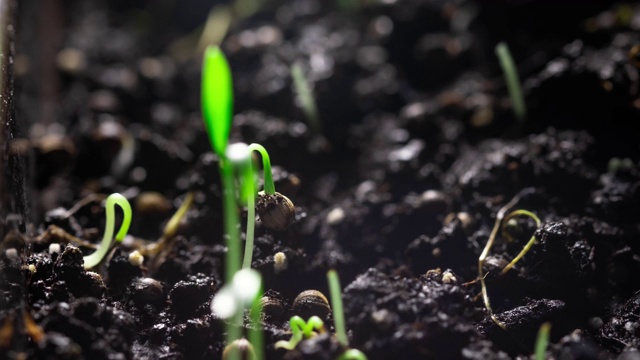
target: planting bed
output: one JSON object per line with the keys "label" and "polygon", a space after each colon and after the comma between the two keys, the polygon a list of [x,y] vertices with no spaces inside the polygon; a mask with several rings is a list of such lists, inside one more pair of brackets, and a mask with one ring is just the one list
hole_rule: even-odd
{"label": "planting bed", "polygon": [[[200,113],[201,50],[227,16],[232,21],[221,45],[233,72],[235,103],[231,142],[260,143],[270,152],[276,189],[296,203],[295,221],[286,231],[270,231],[257,222],[253,265],[262,275],[271,306],[265,308],[265,351],[268,359],[335,359],[345,350],[334,337],[332,314],[293,303],[298,293],[315,288],[328,296],[326,271],[336,268],[341,279],[350,347],[363,351],[369,359],[504,359],[532,356],[538,330],[545,321],[552,325],[547,357],[570,359],[640,359],[640,175],[640,6],[605,1],[572,3],[397,0],[385,1],[267,1],[251,15],[212,15],[206,1],[21,1],[15,6],[14,94],[3,84],[3,99],[12,98],[17,112],[2,128],[0,252],[0,359],[220,359],[224,348],[224,322],[211,313],[211,300],[223,284],[225,247],[218,158],[212,153]],[[133,222],[128,235],[99,267],[85,271],[82,257],[95,250],[104,230],[104,198],[115,191],[127,197],[133,206]],[[498,211],[516,196],[514,209],[528,209],[543,221],[539,227],[528,217],[515,217],[498,233],[482,271],[494,313],[506,330],[492,321],[482,299],[477,260],[490,237]],[[527,108],[526,119],[516,120],[494,47],[502,40],[509,45],[520,74]],[[289,317],[321,315],[329,332],[303,341],[292,351],[274,348],[275,341],[289,339]],[[300,63],[317,102],[320,124],[308,122],[295,91],[289,67]],[[191,192],[195,199],[173,237],[163,235],[164,226]],[[509,273],[499,274],[535,232],[536,244]],[[128,258],[135,249],[146,255],[140,267]],[[286,269],[275,268],[274,254],[286,254]],[[210,37],[199,38],[203,27]]]}

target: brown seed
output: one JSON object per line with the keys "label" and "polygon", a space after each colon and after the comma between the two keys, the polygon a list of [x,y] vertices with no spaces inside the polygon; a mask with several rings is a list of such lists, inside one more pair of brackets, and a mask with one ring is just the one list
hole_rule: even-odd
{"label": "brown seed", "polygon": [[282,300],[275,296],[265,295],[260,300],[260,308],[264,317],[270,319],[274,321],[279,321],[284,319],[285,312],[285,308]]}
{"label": "brown seed", "polygon": [[233,341],[228,345],[227,345],[223,351],[222,358],[223,360],[227,360],[232,358],[232,352],[239,352],[240,356],[239,358],[243,360],[254,360],[256,357],[253,347],[248,340],[242,338]]}
{"label": "brown seed", "polygon": [[260,219],[264,226],[272,230],[279,231],[283,231],[290,225],[294,218],[295,214],[295,206],[287,197],[277,192],[273,195],[267,194],[262,191],[259,192],[256,207]]}
{"label": "brown seed", "polygon": [[319,317],[322,319],[326,319],[331,310],[330,306],[326,297],[320,292],[316,290],[307,290],[300,293],[294,300],[292,307],[294,314],[306,319],[307,319],[314,315]]}
{"label": "brown seed", "polygon": [[150,192],[143,192],[137,197],[135,207],[137,212],[141,213],[145,215],[162,215],[166,213],[171,209],[171,205],[165,196],[157,192],[148,191]]}

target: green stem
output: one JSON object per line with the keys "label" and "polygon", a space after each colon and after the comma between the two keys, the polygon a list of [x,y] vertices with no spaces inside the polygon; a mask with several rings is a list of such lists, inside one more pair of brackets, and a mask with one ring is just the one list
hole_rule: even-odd
{"label": "green stem", "polygon": [[256,143],[249,144],[249,150],[251,154],[254,150],[260,153],[262,158],[263,169],[264,185],[264,190],[266,194],[273,195],[275,194],[275,188],[272,176],[272,172],[270,158],[268,153],[266,149],[261,145]]}
{"label": "green stem", "polygon": [[513,110],[518,120],[523,121],[526,115],[526,106],[523,95],[520,81],[516,67],[508,47],[505,43],[501,42],[496,46],[495,51],[496,55],[498,58],[504,74],[509,94],[511,99]]}
{"label": "green stem", "polygon": [[[231,162],[224,158],[221,158],[220,169],[223,188],[224,228],[226,235],[226,240],[227,250],[225,268],[225,283],[231,283],[234,275],[240,268],[240,242],[238,226],[239,222],[238,210],[236,204],[233,168]],[[233,317],[227,325],[227,345],[242,337],[242,313],[240,310],[237,315]],[[232,360],[240,359],[238,352],[231,352]]]}
{"label": "green stem", "polygon": [[550,322],[546,322],[541,325],[539,330],[535,346],[535,360],[546,360],[546,351],[548,346],[551,326]]}
{"label": "green stem", "polygon": [[242,268],[251,268],[254,243],[255,214],[255,196],[249,196],[247,203],[247,222],[246,239],[244,255]]}
{"label": "green stem", "polygon": [[[262,327],[261,322],[261,305],[260,300],[261,296],[258,296],[254,302],[253,308],[257,310],[251,311],[251,317],[254,327],[250,328],[248,334],[248,340],[252,345],[254,349],[255,353],[255,360],[264,360],[264,336]],[[263,294],[262,286],[258,294]]]}
{"label": "green stem", "polygon": [[348,346],[348,340],[346,332],[342,300],[341,295],[341,288],[337,272],[335,270],[331,270],[327,273],[327,277],[329,285],[330,294],[333,311],[334,323],[336,332],[336,336],[339,342],[344,346]]}

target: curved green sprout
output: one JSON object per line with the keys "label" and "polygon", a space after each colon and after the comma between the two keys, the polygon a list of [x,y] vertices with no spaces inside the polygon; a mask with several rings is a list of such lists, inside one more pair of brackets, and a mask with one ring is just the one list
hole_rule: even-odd
{"label": "curved green sprout", "polygon": [[292,333],[292,337],[289,341],[281,340],[275,343],[275,349],[283,348],[287,350],[293,350],[303,338],[310,338],[314,336],[314,332],[323,333],[325,332],[324,323],[319,317],[315,316],[310,317],[306,323],[300,316],[293,316],[289,322]]}
{"label": "curved green sprout", "polygon": [[551,326],[550,322],[545,322],[540,326],[536,341],[535,348],[535,360],[546,360],[546,351],[548,346],[550,334]]}
{"label": "curved green sprout", "polygon": [[275,188],[272,175],[271,164],[269,155],[266,149],[262,145],[255,143],[249,144],[249,150],[252,154],[254,151],[259,152],[262,158],[263,169],[264,185],[264,190],[266,194],[273,195],[275,194]]}
{"label": "curved green sprout", "polygon": [[359,350],[355,349],[349,349],[340,355],[337,360],[367,360],[367,359],[366,355]]}
{"label": "curved green sprout", "polygon": [[231,71],[225,56],[218,47],[211,46],[206,49],[203,62],[201,89],[201,98],[202,112],[205,125],[213,150],[219,157],[224,158],[232,122],[233,96],[233,89]]}
{"label": "curved green sprout", "polygon": [[85,269],[89,269],[99,264],[107,253],[111,245],[113,237],[115,225],[115,206],[117,205],[121,207],[124,214],[123,221],[119,230],[115,237],[116,242],[121,242],[126,235],[130,226],[132,217],[132,210],[129,202],[124,196],[118,193],[112,193],[106,200],[106,222],[104,235],[99,248],[95,252],[90,255],[83,257]]}
{"label": "curved green sprout", "polygon": [[[536,227],[540,228],[541,224],[541,220],[533,213],[529,211],[523,209],[519,209],[514,211],[509,214],[503,219],[502,226],[503,234],[506,225],[509,220],[514,217],[519,216],[526,216],[532,218],[536,223]],[[534,233],[521,251],[501,272],[501,274],[507,273],[531,248],[535,243],[536,239]]]}
{"label": "curved green sprout", "polygon": [[[478,279],[481,284],[481,292],[486,310],[495,324],[506,331],[506,325],[496,317],[491,306],[484,275],[483,266],[495,241],[498,231],[502,228],[504,233],[504,225],[507,221],[515,216],[523,215],[528,216],[534,219],[538,227],[540,226],[540,221],[538,217],[531,212],[522,209],[513,211],[505,216],[508,210],[515,206],[520,199],[522,192],[513,198],[505,205],[497,213],[494,225],[486,244],[481,254],[478,259]],[[535,236],[533,236],[516,258],[502,270],[502,274],[506,273],[510,269],[522,258],[535,242]]]}
{"label": "curved green sprout", "polygon": [[498,58],[504,74],[514,113],[521,122],[526,116],[526,107],[517,70],[508,47],[505,43],[501,42],[496,46],[495,51],[496,55]]}
{"label": "curved green sprout", "polygon": [[[253,195],[247,197],[247,225],[245,251],[243,261],[242,268],[250,268],[251,266],[253,250],[255,225],[255,192]],[[265,193],[272,195],[275,194],[275,188],[272,176],[271,166],[269,154],[263,146],[257,143],[253,143],[248,146],[249,157],[255,151],[260,153],[262,158],[264,178],[264,187]],[[252,161],[250,162],[251,172],[251,176],[254,176],[255,172]],[[248,191],[255,191],[253,188]]]}
{"label": "curved green sprout", "polygon": [[327,277],[329,286],[331,302],[331,307],[333,310],[334,324],[338,341],[344,346],[348,346],[348,339],[346,333],[344,316],[343,305],[341,295],[341,289],[337,272],[334,269],[327,272]]}

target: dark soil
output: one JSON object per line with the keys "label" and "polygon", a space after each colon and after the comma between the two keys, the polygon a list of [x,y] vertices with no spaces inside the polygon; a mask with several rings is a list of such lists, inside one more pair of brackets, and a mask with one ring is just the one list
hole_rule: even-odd
{"label": "dark soil", "polygon": [[[333,335],[333,317],[326,309],[293,305],[297,294],[313,288],[329,296],[325,272],[336,268],[341,278],[350,346],[364,352],[371,359],[502,359],[531,357],[539,327],[548,321],[552,326],[548,357],[563,359],[640,359],[640,125],[640,5],[605,2],[560,3],[497,1],[368,1],[270,0],[251,16],[234,20],[222,44],[233,72],[236,101],[231,141],[258,142],[270,151],[277,191],[291,198],[297,209],[290,227],[274,231],[257,222],[253,265],[262,275],[270,306],[265,306],[266,353],[269,359],[336,359],[344,350]],[[223,284],[224,246],[218,158],[212,154],[200,114],[200,60],[197,39],[212,4],[202,1],[23,1],[17,3],[16,52],[13,61],[16,112],[11,134],[22,134],[17,146],[3,146],[2,179],[14,185],[2,188],[0,260],[0,359],[220,359],[224,345],[224,322],[211,314],[210,302]],[[100,240],[104,226],[104,197],[114,191],[125,195],[133,206],[133,224],[125,241],[114,249],[102,265],[86,272],[82,260]],[[520,199],[514,209],[532,210],[543,222],[539,228],[527,217],[517,217],[498,236],[483,270],[494,312],[507,330],[494,323],[483,305],[477,261],[490,235],[498,210],[516,196]],[[521,77],[528,113],[524,122],[514,118],[504,79],[493,49],[500,40],[509,44]],[[274,342],[289,338],[289,317],[322,315],[329,332],[301,342],[294,351],[275,350]],[[317,100],[321,127],[309,124],[296,99],[289,68],[299,61]],[[161,240],[164,226],[191,191],[195,200],[173,238]],[[537,242],[511,272],[499,274],[535,232]],[[141,267],[128,260],[134,250],[147,251],[157,240],[165,244],[159,252],[147,252]],[[275,267],[274,254],[286,255],[286,268]]]}

